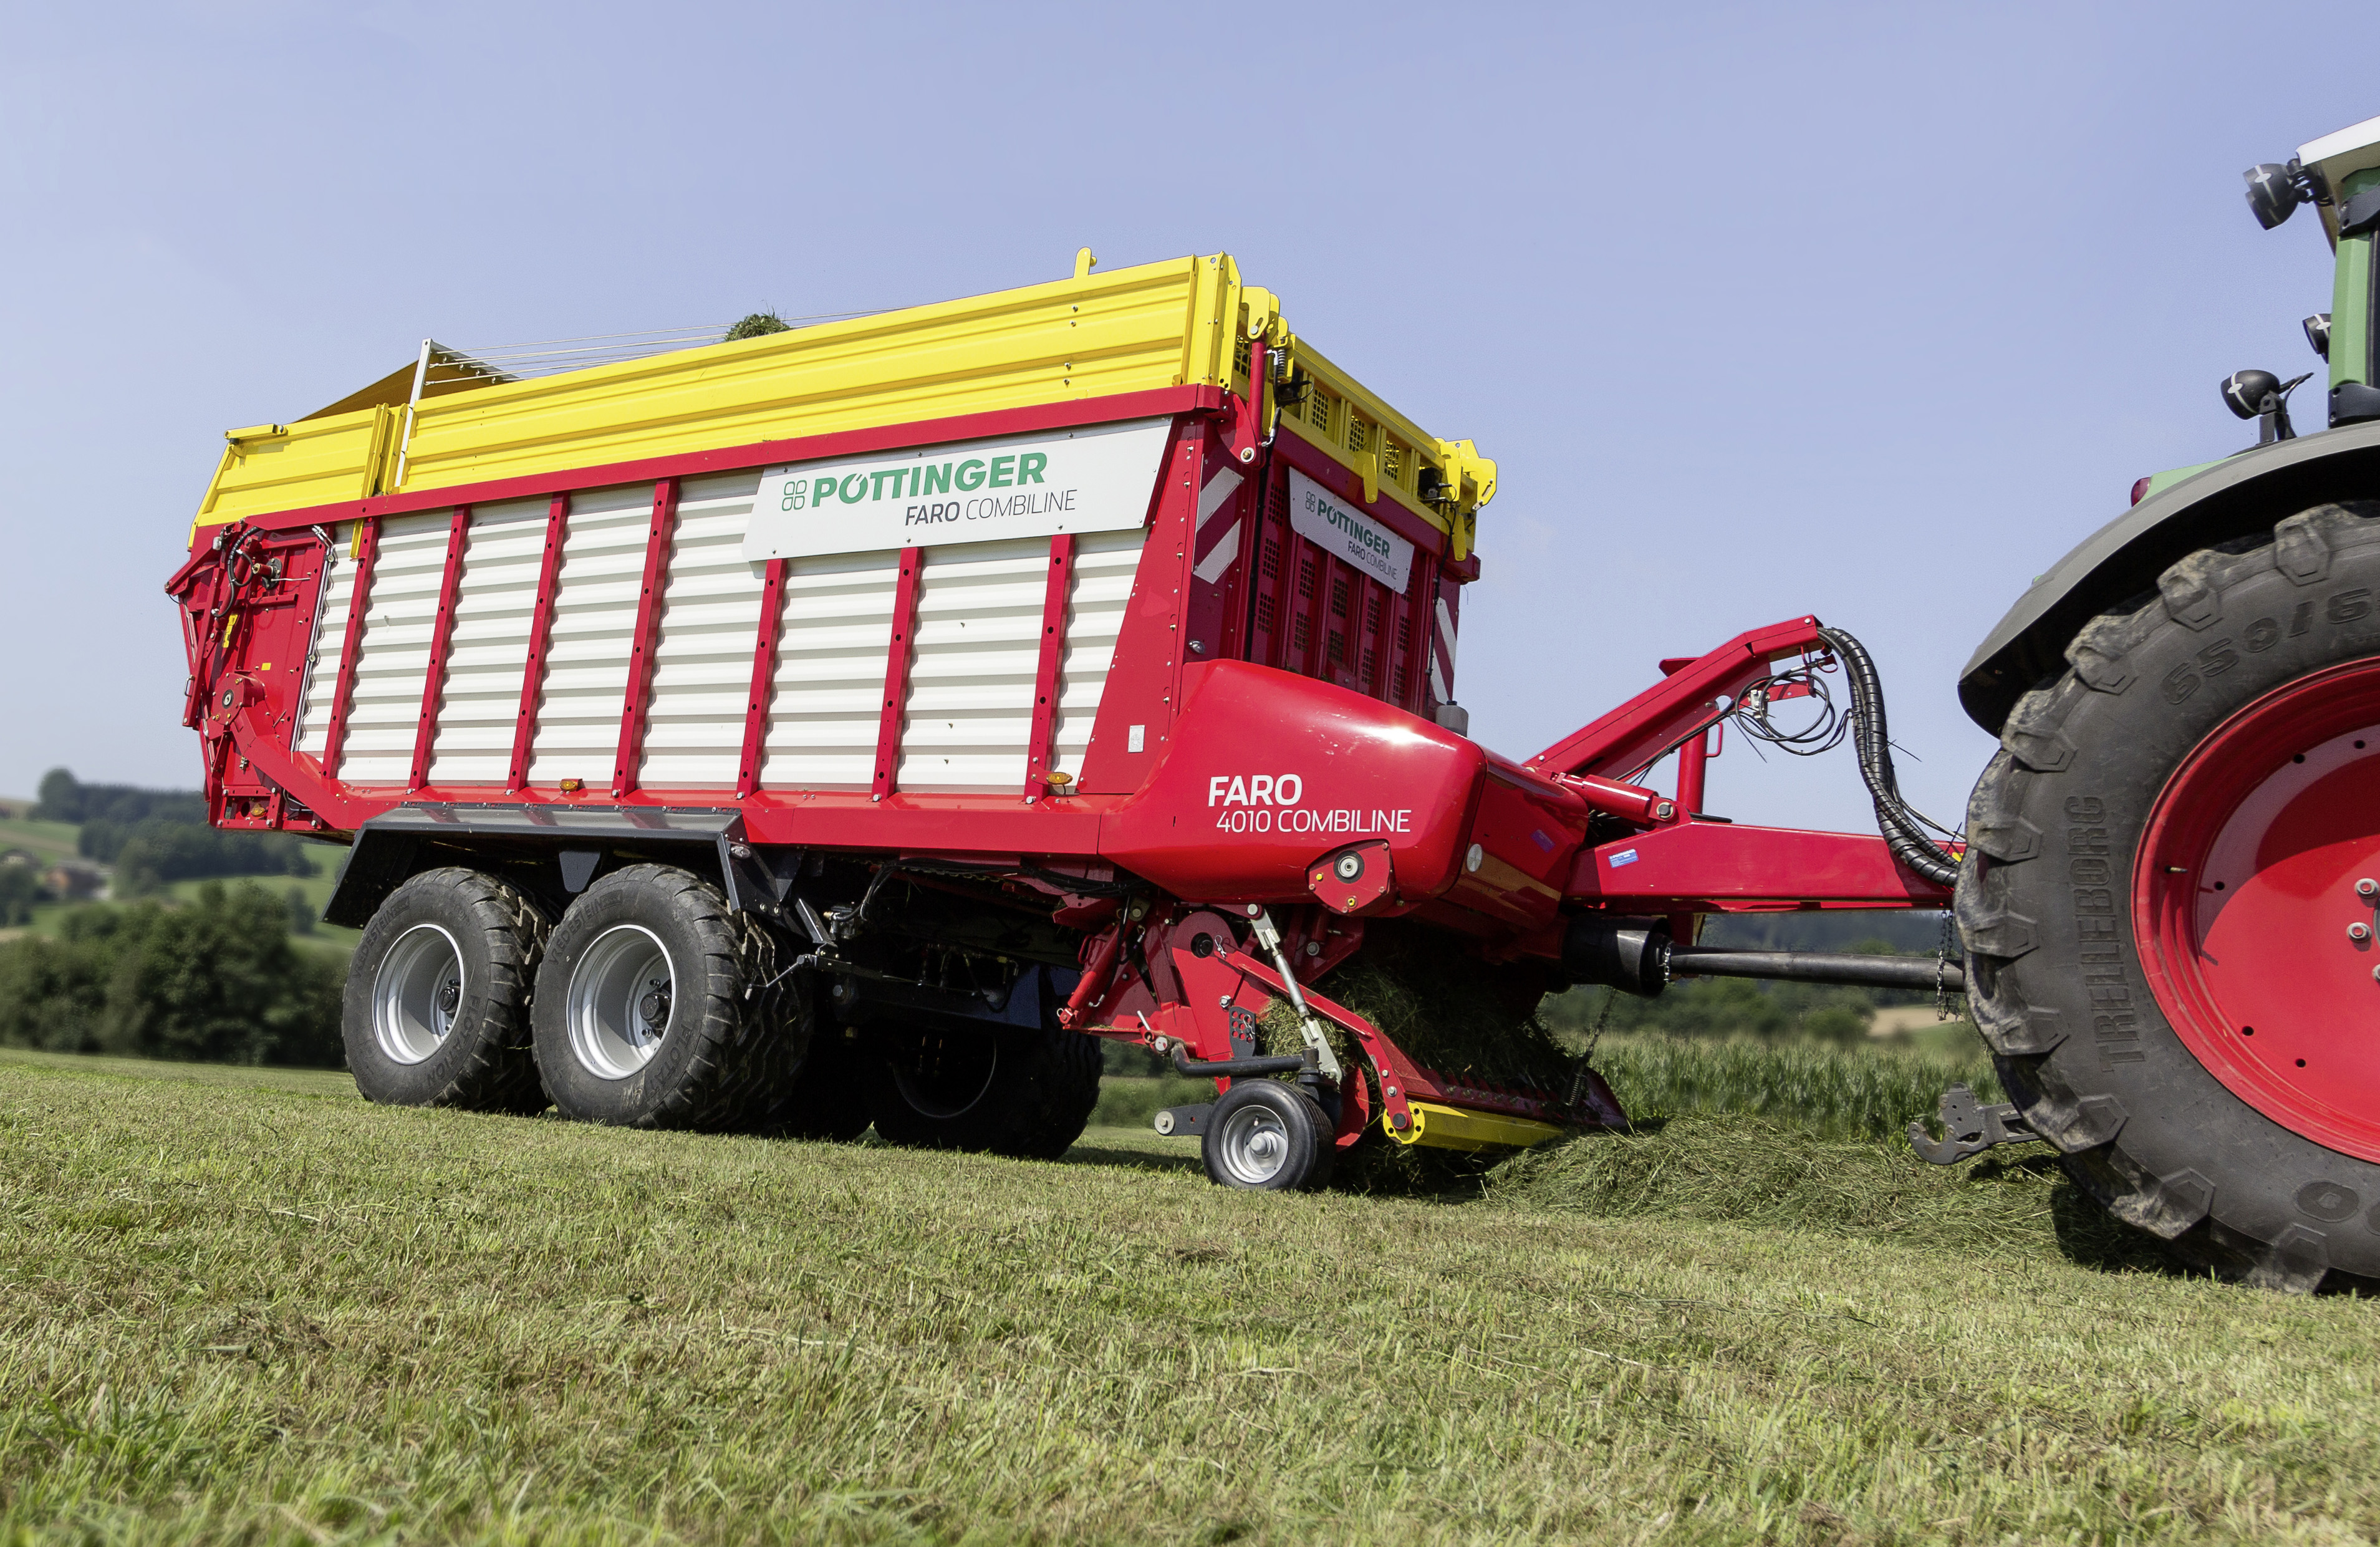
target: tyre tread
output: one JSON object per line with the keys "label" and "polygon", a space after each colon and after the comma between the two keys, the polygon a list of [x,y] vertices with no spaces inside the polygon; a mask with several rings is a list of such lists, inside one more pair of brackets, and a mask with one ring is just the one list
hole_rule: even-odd
{"label": "tyre tread", "polygon": [[2318,1286],[2331,1268],[2324,1233],[2292,1223],[2263,1241],[2225,1224],[2216,1214],[2221,1181],[2190,1166],[2157,1174],[2124,1148],[2124,1106],[2111,1094],[2077,1092],[2062,1075],[2058,1063],[2074,1032],[2058,1012],[2029,1002],[2022,990],[2023,961],[2038,945],[2036,924],[2015,905],[2024,867],[2043,855],[2042,831],[2033,813],[2052,809],[2036,783],[2071,769],[2078,751],[2064,726],[2087,694],[2124,694],[2145,674],[2134,663],[2135,652],[2171,625],[2201,635],[2225,617],[2226,593],[2245,579],[2273,570],[2301,588],[2327,579],[2341,553],[2380,541],[2380,503],[2319,506],[2260,530],[2192,553],[2160,574],[2155,593],[2084,623],[2065,653],[2070,669],[2022,696],[2003,725],[2000,749],[1976,785],[1968,810],[1969,850],[1962,860],[1954,912],[1969,954],[1970,1003],[2005,1088],[2032,1127],[2057,1147],[2070,1176],[2116,1218],[2179,1248],[2185,1258],[2255,1285],[2300,1293]]}

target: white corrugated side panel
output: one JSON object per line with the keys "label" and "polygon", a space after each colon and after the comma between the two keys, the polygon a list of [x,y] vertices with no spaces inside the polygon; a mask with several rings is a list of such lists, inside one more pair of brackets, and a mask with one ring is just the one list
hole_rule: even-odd
{"label": "white corrugated side panel", "polygon": [[583,779],[589,789],[608,790],[618,744],[653,494],[652,485],[645,483],[574,493],[567,520],[548,653],[527,779],[530,786],[548,789],[565,778]]}
{"label": "white corrugated side panel", "polygon": [[338,777],[351,784],[404,786],[407,781],[421,708],[421,697],[451,523],[451,510],[387,518],[381,524]]}
{"label": "white corrugated side panel", "polygon": [[773,789],[867,790],[871,786],[900,554],[893,551],[787,560],[778,653],[764,745],[763,785]]}
{"label": "white corrugated side panel", "polygon": [[1078,780],[1148,533],[1143,530],[1082,535],[1076,544],[1050,766]]}
{"label": "white corrugated side panel", "polygon": [[745,562],[740,551],[761,470],[756,469],[685,481],[682,485],[653,660],[653,672],[638,784],[652,788],[729,787],[737,781],[764,579],[764,565]]}
{"label": "white corrugated side panel", "polygon": [[1048,538],[930,547],[925,551],[896,785],[902,790],[924,792],[1023,792],[1049,567]]}
{"label": "white corrugated side panel", "polygon": [[503,786],[506,782],[535,609],[550,501],[537,498],[474,507],[469,523],[428,781],[432,786]]}
{"label": "white corrugated side panel", "polygon": [[300,751],[320,761],[326,749],[329,725],[338,685],[341,662],[358,566],[348,555],[356,523],[343,523],[331,530],[332,543],[327,570],[321,589],[320,619],[316,627],[294,746]]}

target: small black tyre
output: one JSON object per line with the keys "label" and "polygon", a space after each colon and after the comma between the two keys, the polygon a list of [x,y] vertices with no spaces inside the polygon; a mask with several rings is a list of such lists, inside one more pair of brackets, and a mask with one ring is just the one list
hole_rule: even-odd
{"label": "small black tyre", "polygon": [[754,1127],[801,1058],[808,1022],[787,1013],[776,935],[756,919],[732,910],[719,889],[683,869],[638,864],[604,876],[573,903],[551,937],[538,980],[532,1017],[537,1064],[554,1103],[566,1117],[617,1126],[723,1131]]}
{"label": "small black tyre", "polygon": [[[2018,700],[1972,799],[1957,900],[1975,1017],[2010,1095],[2082,1188],[2124,1222],[2168,1242],[2183,1259],[2266,1287],[2300,1292],[2380,1273],[2380,1149],[2329,1141],[2305,1092],[2328,1051],[2350,1054],[2352,1014],[2325,1014],[2340,981],[2373,994],[2367,938],[2341,926],[2372,911],[2353,879],[2380,872],[2380,822],[2370,815],[2368,735],[2344,730],[2337,768],[2305,788],[2307,810],[2325,789],[2339,797],[2325,819],[2231,849],[2176,834],[2247,821],[2264,807],[2208,794],[2204,770],[2232,766],[2283,791],[2329,767],[2325,732],[2292,730],[2283,716],[2301,700],[2359,715],[2380,657],[2380,505],[2328,506],[2289,517],[2271,530],[2191,554],[2164,572],[2156,594],[2083,626],[2065,652],[2071,668]],[[2289,865],[2291,889],[2326,910],[2316,923],[2195,944],[2192,931],[2252,920],[2281,895],[2258,876]],[[2243,1015],[2192,984],[2216,968],[2269,985],[2274,1014]],[[2362,1101],[2334,1096],[2341,1124],[2380,1124],[2368,1089]]]}
{"label": "small black tyre", "polygon": [[888,1142],[911,1147],[990,1152],[1030,1159],[1055,1160],[1079,1138],[1098,1100],[1102,1052],[1098,1039],[1053,1027],[941,1029],[905,1023],[886,1023],[875,1029],[866,1050],[870,1112],[877,1130]]}
{"label": "small black tyre", "polygon": [[1315,1099],[1296,1085],[1267,1079],[1236,1079],[1211,1109],[1202,1142],[1202,1160],[1210,1180],[1228,1188],[1262,1190],[1318,1190],[1329,1186],[1337,1155],[1332,1125]]}
{"label": "small black tyre", "polygon": [[351,962],[343,995],[342,1020],[347,1064],[361,1094],[373,1102],[528,1114],[547,1105],[531,1047],[529,1007],[536,973],[553,925],[539,902],[496,878],[465,868],[443,868],[414,876],[391,894],[368,922]]}

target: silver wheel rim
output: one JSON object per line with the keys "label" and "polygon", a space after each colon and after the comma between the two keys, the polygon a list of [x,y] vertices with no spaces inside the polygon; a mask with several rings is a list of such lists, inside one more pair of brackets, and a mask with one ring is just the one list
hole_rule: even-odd
{"label": "silver wheel rim", "polygon": [[371,1019],[376,1044],[394,1062],[410,1066],[429,1059],[443,1047],[459,1015],[464,985],[464,969],[459,949],[452,935],[437,924],[417,924],[401,934],[382,960],[374,977],[371,993]]}
{"label": "silver wheel rim", "polygon": [[673,965],[666,948],[652,932],[636,924],[617,924],[599,935],[578,957],[566,990],[565,1011],[571,1052],[585,1069],[604,1079],[625,1079],[645,1068],[660,1050],[674,1014],[676,987]]}
{"label": "silver wheel rim", "polygon": [[1288,1164],[1292,1151],[1291,1137],[1279,1114],[1269,1106],[1253,1102],[1238,1107],[1227,1115],[1214,1136],[1221,1166],[1235,1183],[1249,1187],[1264,1187],[1275,1181]]}

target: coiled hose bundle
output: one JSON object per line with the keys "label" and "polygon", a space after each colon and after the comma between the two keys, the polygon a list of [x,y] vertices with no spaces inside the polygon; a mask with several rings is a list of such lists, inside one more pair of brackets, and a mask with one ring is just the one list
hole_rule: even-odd
{"label": "coiled hose bundle", "polygon": [[1956,884],[1958,864],[1947,855],[1934,835],[1957,836],[1914,810],[1900,793],[1892,760],[1880,677],[1867,651],[1854,637],[1843,630],[1821,627],[1818,633],[1841,662],[1851,698],[1851,733],[1861,774],[1873,799],[1880,831],[1895,859],[1913,872],[1943,887]]}

